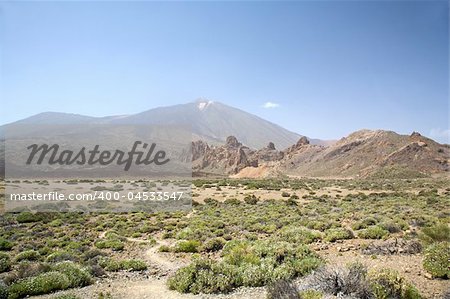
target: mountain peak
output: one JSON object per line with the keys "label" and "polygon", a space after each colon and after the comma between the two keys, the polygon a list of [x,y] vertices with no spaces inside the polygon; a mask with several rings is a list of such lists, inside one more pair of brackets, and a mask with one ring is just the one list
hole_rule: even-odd
{"label": "mountain peak", "polygon": [[202,111],[206,109],[208,107],[214,103],[215,102],[211,100],[206,98],[200,98],[195,101],[199,110]]}

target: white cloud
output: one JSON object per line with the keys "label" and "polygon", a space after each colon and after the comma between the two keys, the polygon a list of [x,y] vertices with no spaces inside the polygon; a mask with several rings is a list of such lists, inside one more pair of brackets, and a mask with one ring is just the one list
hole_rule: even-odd
{"label": "white cloud", "polygon": [[271,102],[267,102],[261,107],[268,109],[272,108],[276,108],[280,106],[278,103]]}
{"label": "white cloud", "polygon": [[431,137],[436,140],[441,142],[448,143],[450,142],[450,129],[449,129],[434,128],[430,130],[430,137]]}

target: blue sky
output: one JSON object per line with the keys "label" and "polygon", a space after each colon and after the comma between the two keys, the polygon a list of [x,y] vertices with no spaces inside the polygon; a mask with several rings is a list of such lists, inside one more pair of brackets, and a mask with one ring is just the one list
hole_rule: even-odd
{"label": "blue sky", "polygon": [[1,123],[8,123],[43,111],[56,111],[98,116],[135,113],[159,106],[183,103],[204,97],[243,109],[304,135],[325,139],[336,139],[362,128],[391,130],[408,134],[415,130],[442,142],[448,142],[449,114],[449,62],[448,1],[384,1],[190,2],[15,2],[0,2],[0,71]]}

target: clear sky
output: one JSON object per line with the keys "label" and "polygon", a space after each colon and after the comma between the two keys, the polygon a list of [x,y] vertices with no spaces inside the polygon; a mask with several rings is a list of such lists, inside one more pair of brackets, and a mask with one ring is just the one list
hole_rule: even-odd
{"label": "clear sky", "polygon": [[155,107],[189,102],[201,97],[219,101],[265,118],[293,131],[315,138],[335,139],[362,128],[391,130],[408,134],[415,130],[442,142],[448,142],[449,116],[449,15],[448,1],[362,1],[215,2],[28,2],[0,2],[0,123],[4,124],[46,111],[68,112],[96,116],[137,113]]}

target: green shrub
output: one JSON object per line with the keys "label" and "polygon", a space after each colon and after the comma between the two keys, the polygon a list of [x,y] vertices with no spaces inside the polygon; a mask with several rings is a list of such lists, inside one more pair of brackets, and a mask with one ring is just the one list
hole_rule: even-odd
{"label": "green shrub", "polygon": [[210,293],[227,292],[233,289],[241,286],[258,287],[282,279],[291,279],[298,276],[305,275],[321,265],[322,261],[307,246],[299,246],[284,242],[275,242],[271,240],[250,242],[233,240],[227,243],[222,251],[223,258],[222,262],[218,263],[212,260],[196,260],[188,266],[180,269],[169,279],[168,284],[169,288],[180,292],[201,293]]}
{"label": "green shrub", "polygon": [[278,299],[282,298],[291,299],[297,299],[304,298],[299,296],[299,293],[296,287],[292,282],[285,280],[280,280],[270,284],[267,289],[267,299]]}
{"label": "green shrub", "polygon": [[293,226],[286,226],[281,229],[277,235],[277,237],[284,241],[291,243],[302,244],[309,244],[322,238],[321,234],[301,227]]}
{"label": "green shrub", "polygon": [[233,240],[227,243],[223,250],[222,255],[224,256],[224,260],[228,263],[234,265],[239,265],[243,263],[252,264],[257,264],[259,261],[258,257],[253,248],[250,242]]}
{"label": "green shrub", "polygon": [[196,265],[193,264],[199,262],[195,261],[188,266],[180,269],[176,271],[175,275],[169,278],[167,282],[169,289],[178,291],[178,292],[182,293],[186,293],[190,292],[192,286],[195,280],[196,269]]}
{"label": "green shrub", "polygon": [[7,285],[1,280],[0,281],[0,299],[8,299],[9,295],[9,293]]}
{"label": "green shrub", "polygon": [[161,245],[158,250],[160,252],[170,252],[170,247],[166,245]]}
{"label": "green shrub", "polygon": [[2,273],[8,271],[10,269],[11,263],[9,255],[5,253],[1,252],[0,253],[0,273]]}
{"label": "green shrub", "polygon": [[52,269],[53,270],[63,274],[67,276],[69,280],[69,287],[81,287],[89,285],[92,283],[92,278],[89,272],[85,269],[74,263],[70,261],[64,261],[66,262],[61,262],[53,266]]}
{"label": "green shrub", "polygon": [[337,240],[347,239],[351,239],[353,238],[353,234],[350,230],[342,228],[337,228],[335,229],[330,229],[325,232],[326,236],[325,237],[325,241],[331,242],[335,242]]}
{"label": "green shrub", "polygon": [[397,223],[393,221],[386,221],[380,224],[379,224],[382,228],[386,230],[390,233],[395,233],[400,232],[406,228],[404,225]]}
{"label": "green shrub", "polygon": [[17,262],[24,260],[33,261],[38,260],[40,257],[40,253],[34,250],[26,250],[16,255],[15,260]]}
{"label": "green shrub", "polygon": [[105,270],[109,271],[113,271],[113,272],[122,270],[133,271],[142,271],[147,269],[147,266],[145,262],[141,260],[129,259],[131,260],[118,260],[108,259],[101,263]]}
{"label": "green shrub", "polygon": [[435,243],[426,248],[424,253],[423,268],[435,277],[446,278],[450,278],[450,269],[449,265],[450,257],[450,242],[438,242],[440,243]]}
{"label": "green shrub", "polygon": [[56,219],[52,221],[49,224],[49,226],[56,227],[62,226],[63,222],[62,219]]}
{"label": "green shrub", "polygon": [[380,239],[389,234],[389,231],[388,231],[377,225],[376,226],[372,226],[368,228],[363,230],[358,233],[358,237],[365,239]]}
{"label": "green shrub", "polygon": [[50,265],[41,262],[29,261],[25,260],[18,263],[15,268],[15,274],[18,276],[15,278],[20,279],[35,276],[47,272],[49,272],[51,269]]}
{"label": "green shrub", "polygon": [[34,277],[27,278],[11,285],[9,289],[9,298],[12,299],[22,298],[27,296],[36,295],[47,294],[58,290],[62,290],[66,289],[70,287],[70,283],[69,278],[65,275],[55,271],[44,273]]}
{"label": "green shrub", "polygon": [[181,241],[176,244],[173,251],[178,252],[195,253],[199,251],[200,250],[198,250],[201,244],[199,241],[193,240],[190,240],[186,241]]}
{"label": "green shrub", "polygon": [[244,202],[251,205],[256,205],[258,203],[258,199],[253,193],[252,195],[248,195],[244,197]]}
{"label": "green shrub", "polygon": [[352,229],[354,230],[358,230],[367,228],[370,226],[377,224],[378,221],[374,218],[372,217],[368,217],[363,220],[355,223],[352,225]]}
{"label": "green shrub", "polygon": [[238,199],[234,198],[229,198],[224,201],[225,204],[234,205],[240,205],[241,203]]}
{"label": "green shrub", "polygon": [[211,198],[206,198],[204,201],[204,203],[208,205],[217,206],[219,204],[218,200]]}
{"label": "green shrub", "polygon": [[188,292],[196,294],[201,293],[225,293],[230,291],[233,289],[236,273],[232,267],[227,267],[220,263],[216,263],[211,260],[196,260],[188,266],[178,270],[173,277],[169,278],[168,283],[169,289],[178,291],[182,293],[188,293]]}
{"label": "green shrub", "polygon": [[124,249],[125,245],[122,241],[115,239],[109,239],[107,240],[100,240],[96,242],[95,241],[95,246],[100,249],[111,249],[114,251],[120,251]]}
{"label": "green shrub", "polygon": [[431,244],[435,242],[441,242],[445,241],[450,242],[450,228],[447,224],[443,223],[439,223],[430,227],[426,227],[422,229],[420,236],[421,239],[424,244],[427,245]]}
{"label": "green shrub", "polygon": [[66,251],[57,251],[48,255],[46,259],[47,262],[53,262],[72,261],[76,261],[79,259],[72,254]]}
{"label": "green shrub", "polygon": [[369,273],[368,279],[373,293],[373,297],[376,299],[399,298],[400,299],[418,299],[422,298],[420,294],[414,286],[408,282],[395,271],[388,269],[378,271]]}
{"label": "green shrub", "polygon": [[12,249],[14,245],[13,243],[8,240],[5,239],[0,237],[0,250],[3,251],[8,251]]}
{"label": "green shrub", "polygon": [[41,221],[43,217],[42,216],[41,214],[28,212],[22,212],[18,214],[16,218],[16,221],[20,223],[29,223]]}
{"label": "green shrub", "polygon": [[221,250],[224,246],[226,242],[225,239],[224,239],[220,237],[216,237],[218,238],[214,238],[207,241],[203,244],[203,251],[210,252],[215,252]]}
{"label": "green shrub", "polygon": [[293,198],[291,197],[287,199],[285,203],[286,203],[287,206],[296,206],[298,205],[297,201]]}

